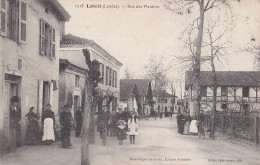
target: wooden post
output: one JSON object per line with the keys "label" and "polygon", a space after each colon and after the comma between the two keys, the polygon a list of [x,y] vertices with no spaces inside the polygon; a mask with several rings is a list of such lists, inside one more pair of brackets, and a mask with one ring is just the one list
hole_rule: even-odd
{"label": "wooden post", "polygon": [[224,125],[225,119],[225,115],[222,115],[222,132],[224,135]]}
{"label": "wooden post", "polygon": [[234,121],[232,114],[231,117],[231,138],[234,138],[234,122],[233,119]]}
{"label": "wooden post", "polygon": [[255,116],[254,119],[254,132],[255,136],[254,134],[254,140],[257,145],[259,142],[259,117]]}

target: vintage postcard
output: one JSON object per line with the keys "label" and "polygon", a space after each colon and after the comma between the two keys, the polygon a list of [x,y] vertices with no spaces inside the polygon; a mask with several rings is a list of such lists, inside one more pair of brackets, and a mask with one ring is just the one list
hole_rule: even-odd
{"label": "vintage postcard", "polygon": [[260,120],[260,0],[255,0],[0,0],[0,165],[150,165],[260,165],[260,150],[259,146]]}

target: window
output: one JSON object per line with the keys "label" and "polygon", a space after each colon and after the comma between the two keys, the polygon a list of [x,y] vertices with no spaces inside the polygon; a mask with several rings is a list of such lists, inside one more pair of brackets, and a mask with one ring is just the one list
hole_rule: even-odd
{"label": "window", "polygon": [[115,87],[115,72],[116,71],[112,70],[112,87]]}
{"label": "window", "polygon": [[227,96],[228,94],[228,88],[226,87],[221,87],[221,96]]}
{"label": "window", "polygon": [[112,86],[112,70],[113,69],[109,68],[109,86]]}
{"label": "window", "polygon": [[207,95],[207,87],[203,86],[202,88],[201,86],[201,92],[200,90],[201,93],[201,97],[206,97]]}
{"label": "window", "polygon": [[110,84],[109,83],[109,78],[108,80],[109,76],[109,68],[110,67],[106,66],[106,85]]}
{"label": "window", "polygon": [[51,58],[55,58],[55,29],[51,27],[51,25],[46,22],[45,21],[41,19],[40,22],[40,54]]}
{"label": "window", "polygon": [[77,75],[75,77],[75,87],[79,87],[79,83],[80,77],[81,76]]}
{"label": "window", "polygon": [[165,103],[167,103],[167,99],[165,99]]}
{"label": "window", "polygon": [[102,80],[101,81],[103,85],[104,83],[104,64],[101,64],[101,74]]}
{"label": "window", "polygon": [[22,0],[1,0],[0,7],[0,34],[20,43],[26,43],[27,37],[27,3]]}
{"label": "window", "polygon": [[174,99],[171,99],[171,103],[174,103],[173,100]]}
{"label": "window", "polygon": [[249,87],[243,87],[242,92],[243,90],[243,97],[249,97]]}
{"label": "window", "polygon": [[115,70],[115,88],[117,88],[117,72]]}

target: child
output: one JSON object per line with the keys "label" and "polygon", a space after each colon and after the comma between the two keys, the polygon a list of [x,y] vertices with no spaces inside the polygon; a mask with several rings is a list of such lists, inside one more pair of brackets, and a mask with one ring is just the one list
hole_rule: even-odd
{"label": "child", "polygon": [[130,119],[129,117],[128,124],[128,130],[127,134],[130,135],[130,144],[135,144],[135,136],[138,135],[138,121],[137,116],[135,112],[132,112],[131,117]]}
{"label": "child", "polygon": [[118,132],[117,137],[119,141],[119,145],[122,145],[123,141],[123,140],[125,136],[126,131],[125,130],[126,126],[126,122],[122,119],[121,118],[118,122],[117,126],[118,130]]}

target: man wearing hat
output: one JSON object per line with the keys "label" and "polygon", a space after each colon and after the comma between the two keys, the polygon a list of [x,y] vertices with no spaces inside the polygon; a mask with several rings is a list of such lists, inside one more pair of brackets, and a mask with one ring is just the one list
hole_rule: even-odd
{"label": "man wearing hat", "polygon": [[13,96],[11,99],[11,105],[9,110],[10,124],[10,132],[11,136],[10,136],[15,142],[12,144],[11,149],[12,151],[16,149],[16,147],[22,146],[21,145],[21,124],[20,126],[21,118],[21,110],[18,106],[20,99],[18,96]]}
{"label": "man wearing hat", "polygon": [[68,148],[72,145],[70,141],[70,133],[72,125],[72,116],[71,114],[69,105],[64,105],[64,110],[65,111],[61,112],[60,116],[61,130],[61,141],[63,148]]}

